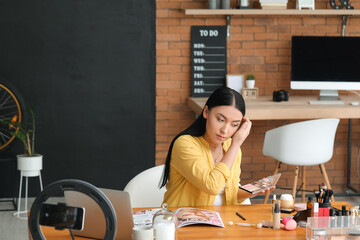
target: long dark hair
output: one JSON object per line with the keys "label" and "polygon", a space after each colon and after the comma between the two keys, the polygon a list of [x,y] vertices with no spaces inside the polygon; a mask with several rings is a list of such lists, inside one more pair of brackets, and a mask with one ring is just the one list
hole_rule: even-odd
{"label": "long dark hair", "polygon": [[[243,97],[236,91],[230,88],[222,87],[215,90],[210,96],[205,104],[210,111],[213,107],[222,106],[235,106],[245,117],[245,103]],[[172,141],[170,145],[168,153],[166,159],[165,167],[160,185],[160,188],[164,187],[169,180],[170,164],[172,151],[174,143],[176,139],[183,135],[189,135],[197,137],[203,136],[205,134],[206,126],[206,120],[203,116],[203,111],[192,124],[186,129],[178,134]]]}

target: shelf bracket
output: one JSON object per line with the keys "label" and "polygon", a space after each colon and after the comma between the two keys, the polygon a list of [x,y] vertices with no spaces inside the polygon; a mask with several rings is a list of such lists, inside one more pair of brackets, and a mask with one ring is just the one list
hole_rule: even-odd
{"label": "shelf bracket", "polygon": [[343,15],[342,18],[342,36],[344,37],[346,34],[346,28],[348,17],[348,15]]}
{"label": "shelf bracket", "polygon": [[226,17],[227,23],[227,37],[230,37],[230,29],[231,15],[227,15]]}

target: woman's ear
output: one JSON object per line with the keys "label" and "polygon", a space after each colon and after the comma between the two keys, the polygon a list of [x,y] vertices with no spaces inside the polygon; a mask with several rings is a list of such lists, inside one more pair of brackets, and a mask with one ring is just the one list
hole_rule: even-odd
{"label": "woman's ear", "polygon": [[207,118],[209,114],[209,110],[207,105],[205,105],[203,111],[203,115],[204,119],[208,119]]}

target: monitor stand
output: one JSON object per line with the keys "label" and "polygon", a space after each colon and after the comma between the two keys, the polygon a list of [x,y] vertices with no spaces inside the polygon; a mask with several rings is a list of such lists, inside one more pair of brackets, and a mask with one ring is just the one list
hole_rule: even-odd
{"label": "monitor stand", "polygon": [[323,104],[332,105],[338,105],[338,104],[342,105],[345,103],[342,101],[340,101],[337,90],[320,90],[320,95],[317,101],[309,101],[309,104],[318,105],[325,105]]}
{"label": "monitor stand", "polygon": [[321,100],[330,101],[336,101],[340,100],[338,93],[338,91],[336,90],[320,90],[320,94],[318,99],[321,101]]}

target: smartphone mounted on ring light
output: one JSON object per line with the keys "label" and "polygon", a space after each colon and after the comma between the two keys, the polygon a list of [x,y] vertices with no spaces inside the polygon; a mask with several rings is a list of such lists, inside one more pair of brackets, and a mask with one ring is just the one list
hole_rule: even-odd
{"label": "smartphone mounted on ring light", "polygon": [[55,227],[55,229],[66,229],[66,228],[78,230],[82,230],[84,226],[85,210],[83,207],[78,207],[68,206],[63,203],[56,204],[49,204],[43,203],[39,215],[39,225],[50,226]]}

